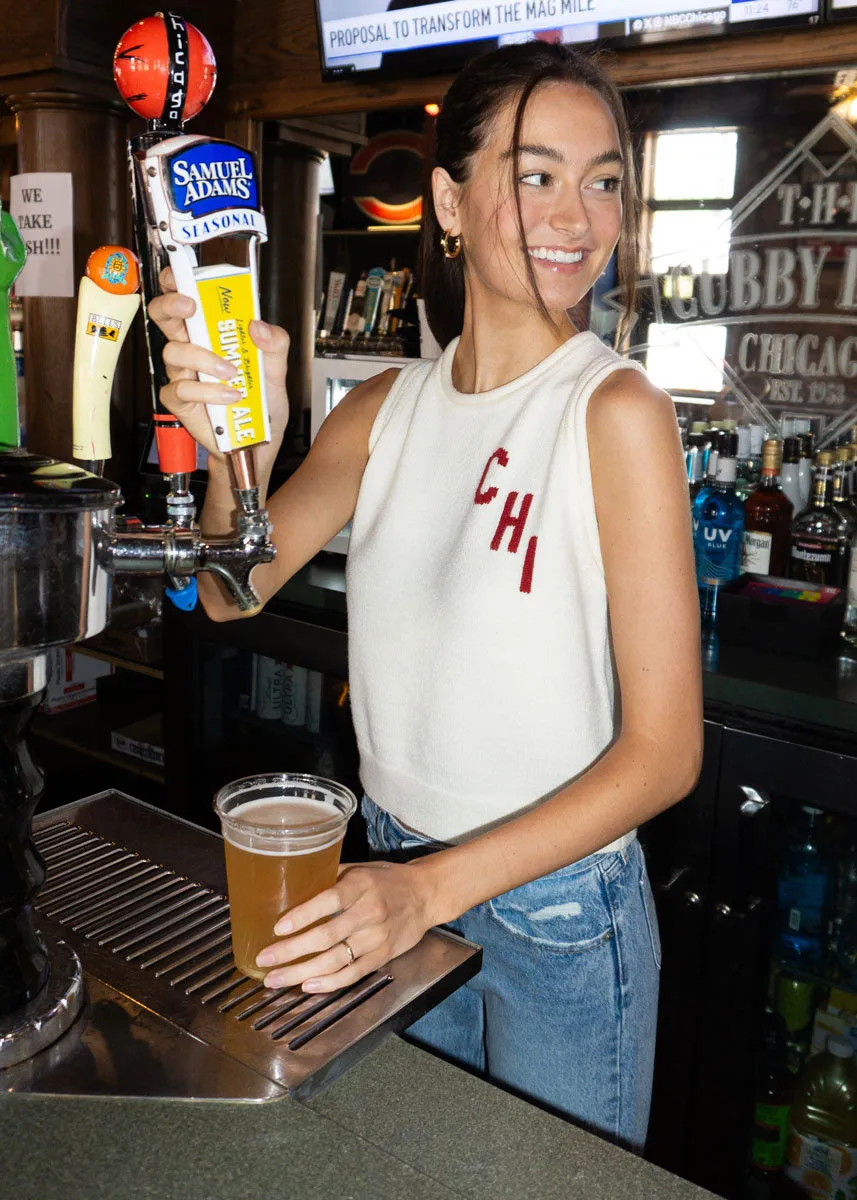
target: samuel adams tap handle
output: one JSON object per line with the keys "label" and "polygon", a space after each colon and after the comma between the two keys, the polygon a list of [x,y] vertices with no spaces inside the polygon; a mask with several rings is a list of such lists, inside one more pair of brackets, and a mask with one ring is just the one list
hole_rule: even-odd
{"label": "samuel adams tap handle", "polygon": [[178,420],[160,404],[159,394],[167,379],[162,360],[165,339],[146,311],[150,300],[160,292],[159,273],[169,260],[152,232],[145,205],[144,162],[146,151],[160,142],[182,133],[184,122],[198,114],[210,98],[216,82],[216,63],[211,47],[199,30],[176,14],[168,11],[143,19],[128,29],[118,43],[114,56],[114,78],[120,94],[132,110],[147,121],[147,132],[130,139],[128,145],[136,243],[140,264],[156,438],[160,467],[165,474],[190,474],[196,467],[196,444]]}

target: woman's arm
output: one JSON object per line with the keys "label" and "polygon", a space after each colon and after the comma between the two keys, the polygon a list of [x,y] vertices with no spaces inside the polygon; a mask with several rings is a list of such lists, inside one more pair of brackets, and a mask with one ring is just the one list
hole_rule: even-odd
{"label": "woman's arm", "polygon": [[[263,606],[296,571],[316,555],[352,519],[368,454],[369,435],[377,413],[399,371],[392,368],[355,386],[326,418],[303,463],[271,497],[266,508],[273,527],[272,537],[277,553],[273,562],[255,567],[250,577]],[[202,517],[204,534],[231,528],[234,503],[224,464],[218,463],[217,498],[209,497]],[[241,612],[217,578],[199,576],[200,595],[208,616],[217,622],[255,615]]]}
{"label": "woman's arm", "polygon": [[[267,976],[270,986],[314,982],[308,990],[325,991],[349,983],[414,945],[426,928],[452,920],[470,907],[584,857],[670,806],[691,790],[699,772],[702,749],[702,712],[698,609],[686,479],[672,401],[641,376],[623,369],[612,374],[591,398],[587,419],[591,471],[621,698],[622,729],[614,743],[587,772],[541,805],[474,839],[402,866],[346,868],[336,886],[291,912],[276,931],[300,930],[322,917],[333,916],[328,923],[272,947],[274,963],[325,950],[316,961],[282,969]],[[345,966],[342,939],[347,937],[359,961]],[[636,460],[643,447],[646,470],[633,470],[629,447]]]}
{"label": "woman's arm", "polygon": [[[376,414],[398,372],[390,369],[354,388],[327,418],[302,465],[267,503],[277,554],[272,563],[257,566],[250,577],[261,599],[260,607],[302,566],[318,553],[352,518],[368,453],[369,436]],[[235,503],[225,460],[217,449],[204,404],[234,402],[235,394],[227,380],[237,372],[231,364],[207,349],[189,343],[185,321],[194,311],[194,301],[176,292],[170,269],[161,273],[162,294],[149,304],[149,312],[168,340],[163,357],[170,383],[161,390],[161,401],[209,451],[209,479],[199,525],[204,536],[233,532]],[[271,420],[271,442],[256,447],[256,461],[262,504],[289,415],[285,384],[289,339],[283,329],[256,320],[250,324],[250,335],[262,353]],[[217,576],[201,573],[198,580],[200,598],[209,618],[219,622],[253,615],[257,610],[242,613]],[[225,382],[200,382],[198,374],[205,373]]]}

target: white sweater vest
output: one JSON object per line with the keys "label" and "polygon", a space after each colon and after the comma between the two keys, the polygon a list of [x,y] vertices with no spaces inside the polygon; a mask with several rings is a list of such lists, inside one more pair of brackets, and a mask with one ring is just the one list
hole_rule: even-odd
{"label": "white sweater vest", "polygon": [[451,369],[457,338],[436,362],[419,361],[404,367],[381,407],[370,434],[370,453],[359,493],[347,562],[351,702],[365,792],[410,829],[444,842],[461,841],[544,800],[590,767],[612,741],[618,728],[606,591],[591,481],[586,428],[587,403],[594,389],[614,370],[633,367],[588,332],[574,336],[532,370],[507,385],[479,394],[458,393],[452,382]]}

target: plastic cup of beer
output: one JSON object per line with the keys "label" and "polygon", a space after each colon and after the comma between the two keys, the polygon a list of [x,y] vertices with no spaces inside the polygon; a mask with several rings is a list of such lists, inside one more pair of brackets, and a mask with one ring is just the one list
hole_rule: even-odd
{"label": "plastic cup of beer", "polygon": [[274,924],[290,909],[310,899],[336,882],[344,832],[357,804],[354,793],[337,782],[310,775],[283,773],[251,776],[231,782],[215,794],[214,807],[220,820],[224,839],[234,961],[239,972],[260,981],[268,971],[255,965],[258,952],[275,941]]}

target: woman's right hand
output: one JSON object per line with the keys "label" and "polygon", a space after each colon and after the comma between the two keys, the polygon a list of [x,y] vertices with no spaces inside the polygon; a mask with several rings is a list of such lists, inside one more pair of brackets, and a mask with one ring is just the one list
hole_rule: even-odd
{"label": "woman's right hand", "polygon": [[[164,406],[178,418],[191,435],[215,457],[222,458],[204,405],[234,403],[237,392],[225,383],[237,373],[235,367],[225,359],[209,350],[190,343],[185,321],[195,310],[194,301],[176,291],[172,271],[167,266],[158,278],[164,291],[149,303],[148,312],[168,340],[162,357],[169,382],[161,391],[160,398]],[[274,457],[282,440],[288,418],[288,402],[285,383],[289,338],[284,329],[257,320],[250,323],[249,332],[254,344],[262,351],[271,428],[271,446]],[[201,372],[225,382],[203,382],[198,377]]]}

